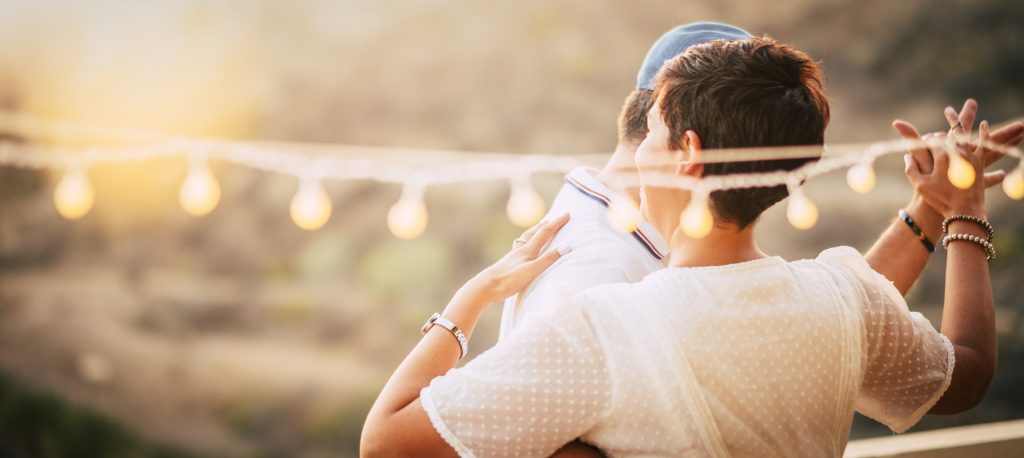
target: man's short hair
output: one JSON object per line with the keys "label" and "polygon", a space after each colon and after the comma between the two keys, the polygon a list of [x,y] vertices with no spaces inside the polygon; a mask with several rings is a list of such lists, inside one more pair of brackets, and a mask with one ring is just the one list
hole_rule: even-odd
{"label": "man's short hair", "polygon": [[[767,37],[735,41],[716,41],[690,47],[687,51],[666,63],[657,76],[654,99],[660,101],[660,113],[669,131],[669,149],[680,150],[685,132],[690,129],[697,133],[704,149],[810,145],[823,145],[825,129],[830,117],[828,101],[824,95],[821,70],[806,53]],[[742,229],[755,222],[762,212],[788,195],[786,185],[779,186],[715,191],[710,195],[711,207],[720,220],[735,223]],[[795,169],[817,158],[806,158],[736,162],[709,162],[704,165],[704,176]]]}
{"label": "man's short hair", "polygon": [[618,119],[618,144],[635,148],[646,138],[648,132],[647,115],[654,103],[653,90],[647,89],[638,89],[631,92],[626,98]]}

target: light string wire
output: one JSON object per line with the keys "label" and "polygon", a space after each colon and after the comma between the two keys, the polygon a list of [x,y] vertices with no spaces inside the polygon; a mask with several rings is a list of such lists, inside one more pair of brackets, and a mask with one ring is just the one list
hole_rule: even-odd
{"label": "light string wire", "polygon": [[[565,173],[582,166],[598,166],[607,159],[607,154],[571,155],[516,154],[267,141],[240,141],[169,136],[145,130],[114,128],[38,118],[18,113],[0,111],[0,131],[13,139],[0,142],[0,164],[24,168],[66,170],[76,180],[64,201],[89,184],[80,171],[97,164],[134,162],[164,157],[185,156],[192,169],[205,173],[199,180],[190,173],[191,191],[182,190],[182,205],[196,217],[212,211],[219,199],[219,187],[204,164],[209,160],[228,162],[268,172],[296,176],[303,182],[292,204],[292,217],[301,228],[317,229],[330,217],[330,200],[318,185],[321,180],[368,180],[405,185],[401,199],[389,215],[389,227],[399,238],[414,238],[426,227],[426,213],[421,202],[427,186],[506,179],[514,188],[508,208],[510,218],[519,225],[530,225],[543,216],[543,203],[529,187],[530,178],[537,173]],[[644,171],[642,180],[636,170],[620,170],[605,174],[613,187],[653,186],[691,190],[703,201],[713,191],[786,185],[801,206],[813,205],[803,194],[799,186],[811,177],[851,166],[848,182],[856,192],[868,192],[874,185],[873,163],[883,156],[921,147],[954,151],[954,143],[973,143],[1021,160],[1003,187],[1012,199],[1024,198],[1024,154],[1019,147],[1010,147],[963,134],[919,140],[900,139],[868,143],[705,150],[701,160],[706,163],[805,158],[811,161],[793,170],[708,176],[696,178]],[[78,144],[106,144],[115,146],[72,148],[53,146],[73,140]],[[706,226],[707,208],[696,208],[691,216]],[[77,213],[85,214],[91,206],[91,189],[87,189],[89,199]],[[961,183],[975,180],[972,168],[969,177],[958,178]],[[61,186],[57,186],[57,207],[61,210]],[[798,225],[791,216],[794,226],[813,226],[813,221]],[[193,212],[188,207],[206,209]],[[404,212],[394,216],[396,208]],[[192,205],[185,201],[191,195]]]}

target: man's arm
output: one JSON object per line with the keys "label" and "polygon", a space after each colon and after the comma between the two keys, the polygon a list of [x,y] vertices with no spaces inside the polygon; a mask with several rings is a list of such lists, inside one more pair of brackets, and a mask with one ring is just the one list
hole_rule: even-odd
{"label": "man's arm", "polygon": [[[903,220],[895,219],[864,257],[873,269],[892,281],[901,294],[906,295],[923,271],[930,257],[930,253]],[[938,245],[943,217],[916,194],[905,210],[933,244]],[[922,139],[912,125],[902,121],[896,121],[892,125],[903,137],[916,143],[917,147],[911,148],[905,162],[908,173],[914,167],[924,173],[930,173],[933,167],[932,154],[921,143]],[[1024,139],[1024,124],[1016,122],[991,133],[989,141],[1007,147],[1014,147]],[[968,99],[959,114],[949,106],[944,113],[951,127],[959,121],[968,134],[975,120],[978,107],[974,99]],[[999,171],[984,174],[985,187],[993,186],[1001,181],[1003,174]],[[984,158],[986,168],[1003,155],[995,151]]]}

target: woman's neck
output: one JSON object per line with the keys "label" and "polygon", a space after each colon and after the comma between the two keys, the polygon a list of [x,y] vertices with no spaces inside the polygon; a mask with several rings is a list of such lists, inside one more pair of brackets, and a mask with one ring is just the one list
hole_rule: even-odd
{"label": "woman's neck", "polygon": [[692,239],[686,236],[678,229],[674,232],[670,241],[671,251],[669,267],[701,267],[734,264],[768,257],[756,245],[753,234],[753,224],[739,231],[733,224],[722,227],[716,225],[706,237],[701,239]]}

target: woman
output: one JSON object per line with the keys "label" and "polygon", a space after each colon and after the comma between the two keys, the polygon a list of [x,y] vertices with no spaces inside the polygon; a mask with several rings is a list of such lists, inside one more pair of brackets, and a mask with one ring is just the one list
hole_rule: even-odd
{"label": "woman", "polygon": [[[678,227],[680,213],[693,197],[689,192],[646,184],[658,173],[690,178],[796,168],[808,160],[767,160],[733,163],[707,161],[701,148],[822,144],[829,113],[816,65],[803,53],[765,38],[695,46],[666,64],[658,78],[657,101],[648,118],[650,133],[638,151],[644,216],[672,243],[670,267],[637,283],[599,286],[524,322],[509,338],[461,368],[452,370],[485,307],[515,292],[561,256],[571,256],[569,247],[543,248],[569,215],[526,231],[523,244],[461,287],[440,316],[423,327],[426,335],[391,377],[367,418],[361,445],[365,455],[549,456],[577,437],[610,455],[703,456],[841,456],[855,410],[903,432],[928,412],[958,412],[977,404],[995,369],[994,313],[987,264],[983,179],[964,192],[954,188],[944,179],[951,159],[943,150],[934,151],[934,167],[926,172],[910,161],[907,172],[918,193],[949,220],[949,233],[967,234],[949,244],[943,336],[919,314],[911,313],[893,284],[870,269],[859,253],[845,246],[824,251],[817,259],[793,262],[765,255],[754,242],[753,231],[760,213],[787,195],[785,186],[712,192],[709,200],[716,224],[704,240],[688,239]],[[981,176],[986,150],[968,146],[966,156]],[[987,124],[981,124],[981,138],[987,139]]]}

